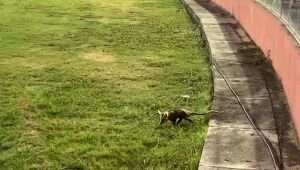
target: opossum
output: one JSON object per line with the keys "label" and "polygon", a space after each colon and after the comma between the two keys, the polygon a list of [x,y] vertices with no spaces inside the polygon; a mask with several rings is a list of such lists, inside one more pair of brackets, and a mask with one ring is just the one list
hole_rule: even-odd
{"label": "opossum", "polygon": [[174,125],[178,124],[177,125],[184,119],[192,123],[194,122],[188,118],[193,115],[205,115],[205,113],[197,113],[188,111],[184,109],[173,109],[175,110],[170,110],[163,113],[161,113],[158,109],[158,113],[161,115],[160,120],[160,125],[168,121],[169,119],[173,124]]}

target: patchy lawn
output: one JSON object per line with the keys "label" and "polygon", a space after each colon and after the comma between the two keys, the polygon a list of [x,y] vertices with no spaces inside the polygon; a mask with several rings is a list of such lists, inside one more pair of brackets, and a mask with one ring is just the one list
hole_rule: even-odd
{"label": "patchy lawn", "polygon": [[[146,169],[196,169],[206,134],[207,128],[207,118],[200,116],[193,117],[196,123],[183,122],[177,128],[168,123],[158,127],[159,120],[158,109],[164,110],[178,106],[199,112],[209,111],[210,106],[212,85],[207,52],[199,48],[196,28],[190,20],[179,0],[21,0],[0,0],[0,140],[0,169]],[[183,94],[192,96],[188,102],[178,97]]]}

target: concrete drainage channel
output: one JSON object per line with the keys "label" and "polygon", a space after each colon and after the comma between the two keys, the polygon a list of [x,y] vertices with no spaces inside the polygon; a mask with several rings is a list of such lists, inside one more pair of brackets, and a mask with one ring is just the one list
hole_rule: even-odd
{"label": "concrete drainage channel", "polygon": [[[283,108],[285,100],[284,97],[277,99],[275,94],[280,94],[284,96],[280,87],[280,83],[276,78],[271,66],[265,59],[264,55],[237,22],[236,20],[209,1],[204,1],[198,0],[198,3],[193,0],[181,0],[194,21],[198,24],[202,31],[202,36],[208,44],[212,60],[216,64],[212,68],[214,76],[214,97],[212,109],[219,112],[212,113],[207,136],[199,166],[200,170],[253,169],[281,169],[285,163],[281,156],[283,150],[283,155],[288,153],[283,146],[279,150],[278,136],[276,131],[275,120],[277,109],[288,114],[288,108]],[[244,113],[249,113],[250,121]],[[229,90],[231,85],[234,91]],[[254,126],[249,123],[253,120]],[[255,132],[255,127],[260,130]],[[224,73],[224,77],[220,74]],[[238,94],[235,97],[234,93]],[[240,103],[237,99],[240,99]]]}

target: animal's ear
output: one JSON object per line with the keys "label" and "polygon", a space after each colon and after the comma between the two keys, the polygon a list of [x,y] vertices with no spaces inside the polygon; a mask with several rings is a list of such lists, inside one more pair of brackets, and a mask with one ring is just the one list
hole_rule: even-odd
{"label": "animal's ear", "polygon": [[163,114],[159,111],[161,110],[157,110],[160,115],[161,115]]}

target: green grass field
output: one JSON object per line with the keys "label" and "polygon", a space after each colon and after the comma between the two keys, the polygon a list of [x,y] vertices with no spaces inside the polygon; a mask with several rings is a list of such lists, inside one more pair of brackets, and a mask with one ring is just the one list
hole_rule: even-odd
{"label": "green grass field", "polygon": [[[196,169],[206,134],[208,117],[194,116],[195,123],[183,122],[178,126],[173,126],[169,123],[159,126],[159,116],[156,112],[176,107],[186,108],[193,111],[206,112],[210,108],[212,84],[207,52],[199,47],[196,27],[190,20],[179,0],[11,0],[0,0],[0,169],[192,169]],[[179,97],[186,94],[192,98],[187,102]]]}

